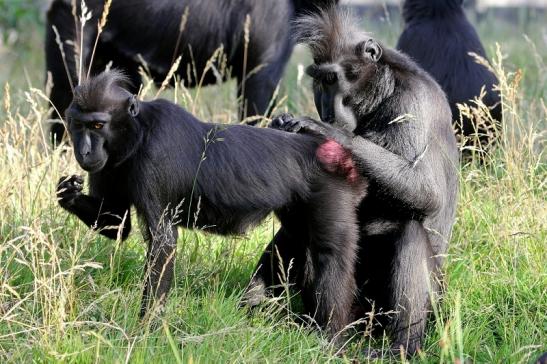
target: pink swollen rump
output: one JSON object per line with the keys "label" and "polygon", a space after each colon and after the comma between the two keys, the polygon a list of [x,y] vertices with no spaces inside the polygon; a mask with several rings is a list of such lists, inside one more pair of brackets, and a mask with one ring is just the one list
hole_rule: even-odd
{"label": "pink swollen rump", "polygon": [[326,142],[319,146],[316,152],[316,156],[323,166],[328,172],[346,176],[348,183],[355,184],[358,180],[359,174],[352,158],[351,152],[347,150],[334,140],[328,139]]}

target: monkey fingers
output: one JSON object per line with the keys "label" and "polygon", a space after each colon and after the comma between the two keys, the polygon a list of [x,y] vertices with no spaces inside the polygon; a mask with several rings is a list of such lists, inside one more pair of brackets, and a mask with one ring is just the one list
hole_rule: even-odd
{"label": "monkey fingers", "polygon": [[77,184],[82,184],[83,182],[83,177],[82,177],[78,175],[73,175],[69,176],[64,176],[59,179],[58,186],[59,186],[64,183]]}
{"label": "monkey fingers", "polygon": [[320,135],[332,140],[341,145],[344,149],[351,150],[353,136],[351,132],[344,130],[322,121],[307,117],[302,118],[293,120],[292,123],[298,124],[299,132],[311,134]]}
{"label": "monkey fingers", "polygon": [[83,186],[83,178],[77,175],[68,176],[62,177],[59,181],[57,188],[58,201],[61,206],[68,206],[72,205],[77,197],[82,194]]}
{"label": "monkey fingers", "polygon": [[291,130],[287,130],[287,126],[294,118],[293,114],[287,113],[282,113],[272,118],[272,120],[268,127],[274,129],[286,131],[290,131]]}

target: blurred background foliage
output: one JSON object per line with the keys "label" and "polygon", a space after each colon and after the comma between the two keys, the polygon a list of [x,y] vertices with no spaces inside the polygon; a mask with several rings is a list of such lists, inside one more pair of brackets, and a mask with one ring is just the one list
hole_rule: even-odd
{"label": "blurred background foliage", "polygon": [[48,5],[48,1],[38,0],[0,0],[0,27],[3,37],[11,30],[30,24],[34,24],[38,22],[42,22],[43,18],[42,13]]}

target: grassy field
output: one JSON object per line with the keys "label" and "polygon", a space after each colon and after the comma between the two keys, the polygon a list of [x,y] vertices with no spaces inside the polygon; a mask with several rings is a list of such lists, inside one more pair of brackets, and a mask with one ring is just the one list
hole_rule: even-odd
{"label": "grassy field", "polygon": [[[273,301],[250,317],[237,304],[261,252],[279,226],[272,217],[244,237],[221,238],[197,232],[183,232],[179,237],[175,284],[162,319],[152,325],[138,321],[145,247],[137,228],[125,243],[109,241],[90,231],[58,206],[54,189],[59,176],[81,172],[68,146],[52,151],[45,137],[48,104],[44,97],[42,35],[40,24],[26,23],[10,35],[6,33],[0,48],[0,75],[2,103],[0,107],[0,358],[1,362],[125,362],[144,363],[167,362],[366,362],[361,349],[370,345],[380,347],[388,344],[385,339],[371,340],[366,333],[355,333],[343,356],[336,356],[318,333],[295,322],[294,302],[288,298]],[[469,163],[461,167],[461,189],[458,214],[446,265],[446,294],[435,308],[423,352],[411,361],[422,363],[529,363],[547,348],[547,171],[545,155],[547,56],[547,22],[540,20],[523,28],[492,19],[477,25],[499,77],[504,99],[505,121],[501,140],[487,164]],[[204,119],[226,122],[236,121],[235,84],[231,83],[199,90],[164,91],[163,97],[175,100]],[[297,64],[309,62],[302,49],[296,50],[280,91],[278,111],[288,110],[302,114],[315,114],[307,80],[298,81]],[[398,20],[391,19],[369,26],[379,38],[393,45],[399,29]],[[387,359],[383,362],[402,362],[402,359]],[[154,89],[144,96],[155,96]]]}

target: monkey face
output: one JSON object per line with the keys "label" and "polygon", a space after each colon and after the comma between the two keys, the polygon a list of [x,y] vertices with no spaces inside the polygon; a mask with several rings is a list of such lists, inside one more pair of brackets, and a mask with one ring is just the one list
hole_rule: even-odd
{"label": "monkey face", "polygon": [[313,80],[314,101],[321,120],[328,123],[333,123],[335,120],[334,106],[333,108],[334,97],[339,91],[339,79],[338,68],[336,64],[313,64],[307,67],[306,72]]}
{"label": "monkey face", "polygon": [[67,128],[73,144],[75,157],[80,166],[90,173],[96,173],[102,170],[108,162],[117,163],[124,158],[124,149],[134,133],[134,123],[130,119],[138,114],[138,103],[135,96],[127,93],[104,95],[102,99],[82,104],[78,95],[81,90],[76,88],[74,98],[66,112]]}
{"label": "monkey face", "polygon": [[66,115],[68,131],[73,142],[75,158],[81,167],[85,170],[91,173],[100,171],[106,164],[108,160],[108,154],[105,147],[105,142],[109,133],[111,119],[110,114],[102,112],[83,112],[77,109],[76,105],[72,105],[67,110]]}
{"label": "monkey face", "polygon": [[316,107],[322,121],[332,124],[353,132],[357,126],[357,120],[355,106],[362,105],[363,93],[369,93],[374,95],[374,90],[369,89],[375,85],[378,68],[377,64],[382,55],[382,48],[374,39],[367,39],[357,44],[349,54],[345,54],[340,60],[334,63],[316,63],[311,65],[306,69],[306,73],[313,78],[314,99]]}
{"label": "monkey face", "polygon": [[306,71],[313,79],[314,101],[321,120],[352,132],[357,126],[355,117],[350,103],[350,99],[346,93],[349,89],[349,85],[339,64],[333,63],[319,65],[315,64],[309,66]]}

